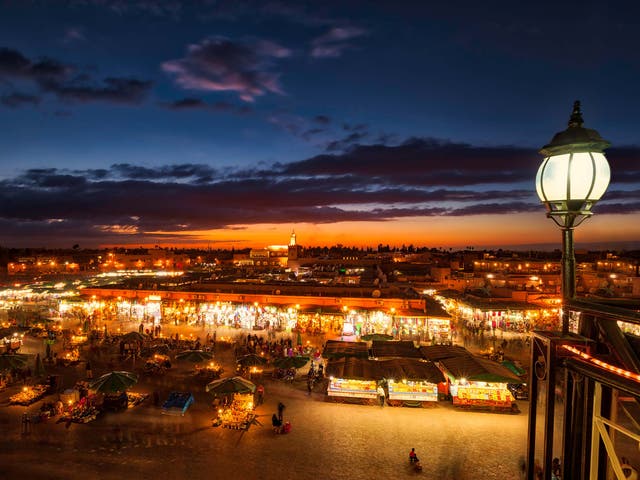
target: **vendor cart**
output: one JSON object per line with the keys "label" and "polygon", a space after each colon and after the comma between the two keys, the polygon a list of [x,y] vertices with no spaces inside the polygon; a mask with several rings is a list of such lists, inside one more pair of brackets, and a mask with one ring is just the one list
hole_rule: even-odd
{"label": "vendor cart", "polygon": [[163,403],[161,413],[163,414],[184,416],[184,415],[189,407],[194,401],[193,395],[189,392],[171,392],[167,400]]}

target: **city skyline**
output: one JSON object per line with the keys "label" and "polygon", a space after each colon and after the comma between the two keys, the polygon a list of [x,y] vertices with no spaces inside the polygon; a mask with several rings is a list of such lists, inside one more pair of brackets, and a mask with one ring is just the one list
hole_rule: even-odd
{"label": "city skyline", "polygon": [[5,2],[0,7],[0,185],[0,245],[9,247],[136,246],[260,247],[286,243],[293,229],[304,245],[375,246],[379,244],[456,248],[559,248],[560,236],[535,194],[534,178],[542,157],[537,151],[566,126],[574,99],[582,100],[585,127],[597,129],[613,145],[607,152],[613,179],[593,218],[576,231],[576,248],[640,247],[640,147],[637,140],[639,99],[633,88],[640,69],[639,53],[633,48],[639,7],[630,4],[617,9],[596,3],[581,8],[572,3],[527,6],[496,3],[489,8],[468,2],[452,6],[406,2],[213,2],[77,0],[60,5],[53,1]]}

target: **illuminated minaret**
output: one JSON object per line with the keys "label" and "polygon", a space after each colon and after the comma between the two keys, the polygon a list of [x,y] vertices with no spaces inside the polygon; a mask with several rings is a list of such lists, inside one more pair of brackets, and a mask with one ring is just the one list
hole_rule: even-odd
{"label": "illuminated minaret", "polygon": [[292,233],[290,237],[290,241],[288,247],[288,260],[298,260],[299,248],[296,243],[296,236],[295,231],[292,231]]}

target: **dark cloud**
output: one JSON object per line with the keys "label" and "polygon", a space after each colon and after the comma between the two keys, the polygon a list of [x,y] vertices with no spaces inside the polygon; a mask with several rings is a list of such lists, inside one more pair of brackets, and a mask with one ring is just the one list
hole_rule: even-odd
{"label": "dark cloud", "polygon": [[534,179],[541,157],[534,150],[518,147],[505,146],[497,147],[478,147],[462,143],[449,142],[436,139],[412,138],[397,146],[381,145],[357,145],[340,154],[324,154],[283,166],[283,173],[289,175],[343,175],[350,174],[359,175],[365,178],[382,178],[387,182],[411,185],[432,186],[444,185],[455,186],[474,185],[492,183],[510,183]]}
{"label": "dark cloud", "polygon": [[[25,79],[34,81],[42,92],[54,94],[62,100],[83,102],[102,101],[124,104],[137,104],[143,101],[152,87],[152,82],[129,77],[108,77],[99,82],[86,72],[76,72],[75,68],[53,59],[43,58],[37,61],[32,61],[16,50],[5,48],[0,48],[0,77],[15,79]],[[24,98],[16,97],[6,99],[10,104],[13,100],[14,106],[30,102]],[[34,102],[36,97],[32,97],[29,101]]]}
{"label": "dark cloud", "polygon": [[39,96],[18,92],[14,92],[7,95],[0,96],[0,103],[5,106],[12,108],[16,108],[27,105],[33,106],[37,105],[41,102],[41,98]]}
{"label": "dark cloud", "polygon": [[174,76],[177,83],[187,90],[214,92],[235,92],[243,101],[252,102],[258,96],[268,93],[282,93],[279,81],[279,75],[271,70],[274,61],[291,56],[291,51],[273,42],[263,40],[250,43],[237,43],[221,36],[204,40],[198,44],[189,45],[185,58],[165,62],[161,65],[164,71]]}
{"label": "dark cloud", "polygon": [[206,108],[208,106],[206,102],[200,99],[194,98],[184,98],[173,102],[163,103],[162,105],[172,110],[186,110]]}
{"label": "dark cloud", "polygon": [[354,131],[354,132],[339,140],[335,140],[328,143],[326,147],[326,152],[341,151],[346,150],[357,144],[363,140],[368,137],[368,132]]}
{"label": "dark cloud", "polygon": [[335,135],[332,131],[329,117],[322,115],[318,115],[310,119],[297,115],[286,112],[279,112],[271,115],[267,120],[272,124],[278,127],[292,135],[303,140],[326,148],[328,143],[335,142],[335,148],[332,150],[339,150],[340,145],[346,145],[346,142],[341,144],[341,140],[327,140]]}
{"label": "dark cloud", "polygon": [[153,85],[151,81],[146,81],[133,78],[123,78],[111,77],[105,78],[101,84],[90,83],[84,75],[83,77],[74,79],[68,82],[60,82],[53,80],[42,81],[41,85],[44,90],[53,93],[62,99],[66,100],[82,102],[104,101],[113,103],[132,104],[141,103],[146,97]]}
{"label": "dark cloud", "polygon": [[[106,169],[73,170],[31,169],[17,177],[0,181],[0,227],[7,225],[0,235],[3,242],[27,238],[33,231],[34,239],[56,237],[104,243],[149,242],[156,238],[181,242],[180,232],[228,227],[240,224],[267,223],[332,223],[342,221],[385,221],[405,217],[466,216],[540,211],[542,207],[534,191],[533,178],[542,157],[533,150],[508,146],[481,147],[432,139],[413,138],[397,146],[372,145],[355,147],[344,153],[319,156],[293,163],[268,165],[263,168],[221,172],[203,164],[178,164],[155,167],[118,163]],[[597,213],[631,213],[640,211],[640,189],[613,185],[596,207]],[[640,159],[640,148],[628,147],[619,162],[629,168]],[[172,238],[151,232],[175,232]]]}
{"label": "dark cloud", "polygon": [[12,78],[23,78],[38,79],[54,77],[55,78],[61,77],[67,75],[72,68],[52,59],[44,58],[35,62],[27,58],[21,53],[16,50],[5,48],[0,48],[0,76]]}
{"label": "dark cloud", "polygon": [[208,110],[216,112],[225,112],[240,115],[245,115],[253,112],[252,108],[246,105],[235,105],[231,103],[221,101],[210,103],[198,98],[189,97],[171,102],[163,102],[160,105],[171,110],[179,111],[190,110]]}
{"label": "dark cloud", "polygon": [[367,130],[368,126],[365,124],[357,124],[353,125],[346,123],[343,124],[343,128],[345,131],[352,132],[361,132]]}
{"label": "dark cloud", "polygon": [[151,180],[170,179],[172,180],[193,179],[199,182],[208,181],[212,180],[217,171],[207,165],[197,164],[191,164],[169,165],[151,168],[127,164],[115,164],[111,166],[111,173],[116,177],[128,179]]}
{"label": "dark cloud", "polygon": [[310,129],[305,131],[301,134],[301,138],[302,138],[308,141],[310,140],[317,135],[321,134],[326,132],[326,130],[321,128],[312,128]]}

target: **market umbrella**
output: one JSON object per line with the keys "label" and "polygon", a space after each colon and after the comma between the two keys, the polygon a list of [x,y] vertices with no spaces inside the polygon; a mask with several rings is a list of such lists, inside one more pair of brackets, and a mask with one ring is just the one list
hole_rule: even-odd
{"label": "market umbrella", "polygon": [[300,368],[306,364],[311,358],[304,356],[293,356],[291,357],[285,357],[277,358],[273,363],[275,367],[285,369],[292,368],[296,368],[294,369]]}
{"label": "market umbrella", "polygon": [[114,371],[103,375],[90,384],[90,388],[98,392],[105,393],[115,393],[125,391],[131,386],[136,384],[138,380],[138,375],[134,373],[125,371]]}
{"label": "market umbrella", "polygon": [[245,367],[261,366],[267,363],[267,359],[259,355],[253,354],[248,354],[243,356],[242,356],[237,359],[237,363]]}
{"label": "market umbrella", "polygon": [[15,369],[21,369],[25,367],[28,360],[28,355],[24,354],[2,354],[0,357],[0,371],[3,371]]}
{"label": "market umbrella", "polygon": [[243,394],[256,392],[256,385],[240,376],[236,376],[217,380],[215,380],[206,385],[206,391],[215,395],[213,396],[237,394],[235,393]]}
{"label": "market umbrella", "polygon": [[361,339],[367,341],[386,341],[393,340],[394,337],[391,335],[379,333],[372,333],[374,334],[369,334],[361,336]]}
{"label": "market umbrella", "polygon": [[194,363],[202,363],[213,358],[213,354],[202,350],[188,350],[180,352],[176,355],[176,360],[183,360],[188,361]]}
{"label": "market umbrella", "polygon": [[504,366],[514,373],[519,376],[523,376],[526,372],[524,369],[519,366],[514,362],[509,360],[506,360],[502,362],[503,367]]}

